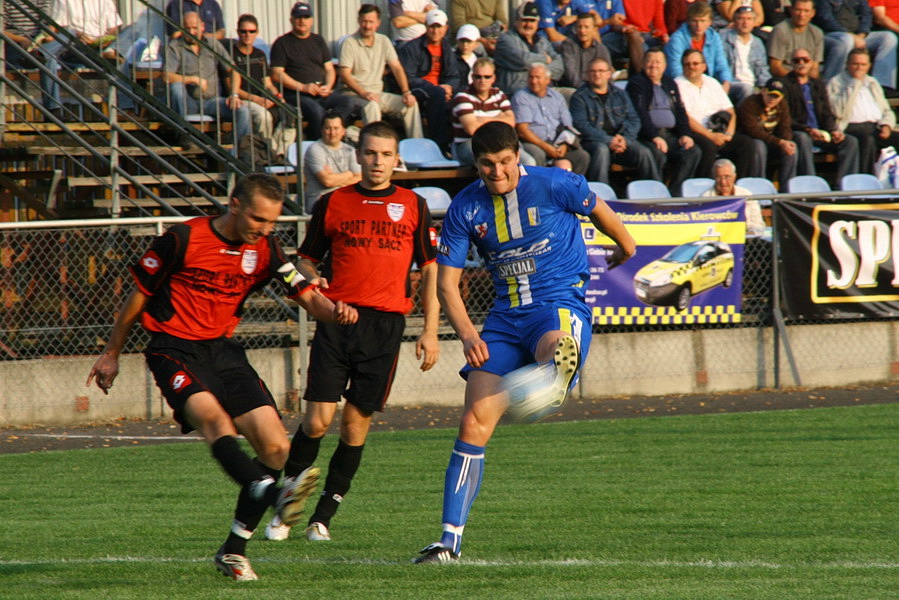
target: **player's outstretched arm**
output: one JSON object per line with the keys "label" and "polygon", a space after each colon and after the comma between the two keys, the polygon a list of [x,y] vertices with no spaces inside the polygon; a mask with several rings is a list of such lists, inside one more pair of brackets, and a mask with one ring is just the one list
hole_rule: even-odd
{"label": "player's outstretched arm", "polygon": [[148,297],[136,288],[128,296],[120,309],[105,349],[93,366],[86,381],[86,386],[89,387],[92,381],[96,378],[97,386],[106,394],[117,376],[119,369],[118,359],[132,327],[144,310],[148,301]]}
{"label": "player's outstretched arm", "polygon": [[333,322],[343,325],[355,323],[358,319],[358,313],[356,309],[350,305],[342,301],[333,302],[322,294],[317,287],[308,287],[297,299],[298,303],[315,318],[322,321]]}
{"label": "player's outstretched arm", "polygon": [[472,367],[480,367],[488,360],[489,356],[487,345],[480,337],[478,331],[469,317],[460,293],[459,284],[461,280],[462,269],[439,264],[437,280],[437,294],[442,308],[454,330],[462,342],[465,358]]}
{"label": "player's outstretched arm", "polygon": [[422,371],[429,371],[438,360],[440,351],[438,336],[438,329],[440,309],[436,291],[437,285],[437,262],[431,262],[421,267],[421,284],[420,291],[424,316],[424,324],[422,333],[416,344],[416,358],[422,360],[420,367]]}
{"label": "player's outstretched arm", "polygon": [[616,247],[607,259],[609,270],[624,263],[636,253],[636,243],[617,215],[604,201],[597,197],[596,204],[590,215],[590,220],[598,230],[615,241]]}

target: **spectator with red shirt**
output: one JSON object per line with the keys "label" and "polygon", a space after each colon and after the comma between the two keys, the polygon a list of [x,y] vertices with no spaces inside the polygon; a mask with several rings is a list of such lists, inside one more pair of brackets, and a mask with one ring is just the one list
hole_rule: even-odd
{"label": "spectator with red shirt", "polygon": [[420,104],[427,122],[427,136],[436,141],[441,150],[448,154],[451,137],[451,128],[449,116],[449,104],[456,90],[462,84],[452,45],[446,37],[448,19],[444,11],[437,9],[428,12],[426,18],[427,29],[425,34],[402,45],[397,53],[406,75],[410,89]]}
{"label": "spectator with red shirt", "polygon": [[625,26],[633,26],[643,36],[645,45],[666,44],[669,40],[669,30],[665,21],[664,8],[664,0],[623,0],[625,12]]}
{"label": "spectator with red shirt", "polygon": [[[213,559],[217,569],[234,580],[245,581],[258,579],[246,556],[245,546],[270,505],[282,521],[298,522],[305,502],[317,485],[318,469],[310,468],[277,484],[290,446],[273,397],[250,364],[241,345],[232,338],[247,296],[277,280],[286,293],[317,318],[348,326],[358,320],[357,310],[339,301],[335,303],[317,291],[317,285],[302,276],[286,258],[272,231],[283,206],[284,190],[275,178],[258,173],[239,178],[225,215],[200,217],[170,227],[166,233],[154,239],[147,251],[131,268],[135,286],[120,309],[105,349],[90,371],[86,384],[95,381],[105,394],[113,385],[119,370],[118,360],[131,329],[138,319],[152,337],[145,351],[148,366],[184,433],[197,429],[210,447],[214,458],[241,487],[229,535]],[[241,433],[258,456],[250,459],[237,440]]]}

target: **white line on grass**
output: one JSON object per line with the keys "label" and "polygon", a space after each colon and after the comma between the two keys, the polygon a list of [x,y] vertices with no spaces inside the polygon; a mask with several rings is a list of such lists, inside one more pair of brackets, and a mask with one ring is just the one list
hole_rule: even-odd
{"label": "white line on grass", "polygon": [[56,439],[86,439],[109,440],[167,440],[190,441],[203,441],[201,437],[180,435],[181,436],[158,436],[114,435],[90,434],[55,434],[33,433],[15,433],[17,437],[51,438]]}
{"label": "white line on grass", "polygon": [[[526,561],[505,560],[499,561],[462,559],[457,566],[490,567],[618,567],[622,566],[656,568],[757,569],[827,569],[894,570],[899,569],[899,563],[889,562],[868,562],[846,561],[814,563],[779,563],[757,560],[738,561],[716,560],[681,561],[665,560],[565,559]],[[197,563],[213,562],[211,557],[197,558],[146,557],[130,556],[104,556],[106,557],[26,560],[0,558],[0,566],[48,566],[113,564],[117,563],[144,564],[184,562]],[[297,563],[316,564],[401,565],[411,561],[374,560],[370,559],[287,559],[256,557],[252,562],[278,564],[293,564]]]}

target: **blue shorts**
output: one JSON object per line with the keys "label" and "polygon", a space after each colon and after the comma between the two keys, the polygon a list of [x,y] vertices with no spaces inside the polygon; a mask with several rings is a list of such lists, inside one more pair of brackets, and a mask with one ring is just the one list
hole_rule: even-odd
{"label": "blue shorts", "polygon": [[465,379],[471,370],[479,370],[502,376],[516,369],[535,362],[535,351],[540,338],[547,332],[559,330],[570,332],[579,343],[582,366],[588,353],[592,335],[590,310],[581,298],[542,302],[507,310],[494,310],[489,313],[481,333],[481,338],[487,345],[490,357],[485,364],[477,368],[466,364],[459,373]]}

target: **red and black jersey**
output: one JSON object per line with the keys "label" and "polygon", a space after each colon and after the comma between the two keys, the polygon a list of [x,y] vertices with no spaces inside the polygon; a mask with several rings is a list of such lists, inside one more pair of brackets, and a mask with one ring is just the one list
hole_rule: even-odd
{"label": "red and black jersey", "polygon": [[212,226],[213,217],[200,217],[173,226],[154,240],[139,261],[130,267],[139,290],[151,298],[142,316],[142,325],[149,331],[166,333],[183,339],[202,340],[231,336],[240,319],[244,302],[248,295],[274,279],[282,282],[285,292],[295,299],[309,284],[289,287],[278,275],[277,269],[288,262],[275,236],[268,236],[253,245],[230,241],[222,237]]}
{"label": "red and black jersey", "polygon": [[320,198],[315,207],[306,237],[298,251],[300,256],[318,262],[328,257],[322,273],[329,278],[329,287],[320,291],[334,301],[341,300],[350,304],[388,312],[407,313],[412,309],[410,274],[411,264],[425,265],[436,259],[436,234],[431,227],[431,218],[425,200],[410,190],[393,186],[383,190],[368,190],[357,184],[340,188]]}

